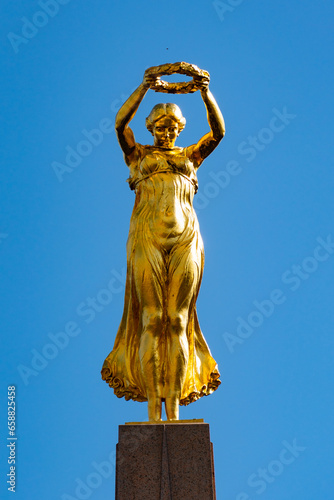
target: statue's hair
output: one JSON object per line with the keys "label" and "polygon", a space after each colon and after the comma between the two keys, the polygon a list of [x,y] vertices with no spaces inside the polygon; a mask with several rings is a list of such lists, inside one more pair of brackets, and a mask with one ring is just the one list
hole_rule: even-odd
{"label": "statue's hair", "polygon": [[180,133],[184,128],[187,120],[183,116],[180,108],[176,104],[170,103],[161,103],[154,106],[149,115],[146,119],[146,126],[149,131],[153,134],[153,129],[155,122],[164,117],[168,115],[175,121],[178,123]]}

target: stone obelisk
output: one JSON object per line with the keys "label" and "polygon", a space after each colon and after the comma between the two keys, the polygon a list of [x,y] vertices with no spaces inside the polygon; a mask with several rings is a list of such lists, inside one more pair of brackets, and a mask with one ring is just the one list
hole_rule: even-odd
{"label": "stone obelisk", "polygon": [[134,423],[119,426],[119,441],[117,446],[116,463],[116,500],[216,500],[213,454],[213,448],[210,440],[209,425],[200,420],[172,422],[167,421],[157,424]]}

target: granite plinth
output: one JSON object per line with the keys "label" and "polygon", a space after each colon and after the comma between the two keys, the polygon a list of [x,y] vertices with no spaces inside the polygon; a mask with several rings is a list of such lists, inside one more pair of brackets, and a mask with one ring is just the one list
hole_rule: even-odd
{"label": "granite plinth", "polygon": [[180,422],[176,423],[164,422],[156,424],[128,424],[119,426],[119,440],[116,453],[116,500],[216,500],[212,443],[210,442],[209,425],[205,423],[196,421]]}

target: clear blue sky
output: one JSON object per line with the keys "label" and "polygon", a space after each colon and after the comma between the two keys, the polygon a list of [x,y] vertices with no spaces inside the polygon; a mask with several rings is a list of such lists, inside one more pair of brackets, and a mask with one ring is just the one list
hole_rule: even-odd
{"label": "clear blue sky", "polygon": [[[1,179],[2,183],[0,232],[2,336],[1,393],[1,498],[12,498],[4,478],[8,472],[7,385],[16,385],[17,421],[17,500],[113,499],[114,491],[113,459],[119,423],[146,420],[147,405],[117,399],[100,376],[101,363],[112,348],[123,309],[125,246],[134,197],[125,180],[129,176],[112,127],[118,107],[140,82],[147,66],[185,60],[211,72],[211,89],[225,116],[227,133],[220,146],[200,167],[196,205],[206,252],[206,265],[198,306],[200,324],[222,374],[222,384],[216,393],[180,410],[182,419],[203,418],[209,423],[214,449],[218,500],[333,500],[333,272],[334,268],[333,183],[333,73],[332,60],[334,7],[330,2],[243,0],[175,2],[93,1],[64,0],[16,1],[3,0],[1,7]],[[173,101],[181,107],[188,123],[176,144],[191,145],[209,130],[200,94],[171,97],[149,91],[132,124],[138,143],[152,143],[143,121],[155,103]],[[95,298],[95,310],[88,304]]]}

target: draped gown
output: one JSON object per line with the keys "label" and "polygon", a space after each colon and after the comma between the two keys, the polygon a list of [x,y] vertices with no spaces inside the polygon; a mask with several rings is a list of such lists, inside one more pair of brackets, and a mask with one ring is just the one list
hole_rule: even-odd
{"label": "draped gown", "polygon": [[118,330],[113,349],[104,362],[102,370],[102,377],[114,391],[116,396],[137,401],[147,401],[147,389],[139,354],[140,339],[143,332],[143,309],[151,304],[162,312],[162,326],[158,338],[157,356],[159,360],[159,369],[164,398],[169,388],[170,357],[171,345],[174,341],[168,327],[168,311],[171,307],[178,310],[188,303],[186,334],[187,343],[184,355],[186,362],[186,375],[181,389],[180,404],[186,405],[205,395],[211,394],[220,384],[218,368],[201,331],[196,313],[196,302],[201,282],[204,263],[204,250],[197,217],[193,207],[193,198],[198,186],[196,172],[198,165],[192,157],[193,147],[167,149],[136,144],[134,154],[125,159],[130,169],[129,187],[135,190],[136,196],[130,223],[130,229],[127,244],[127,273],[123,317]]}

